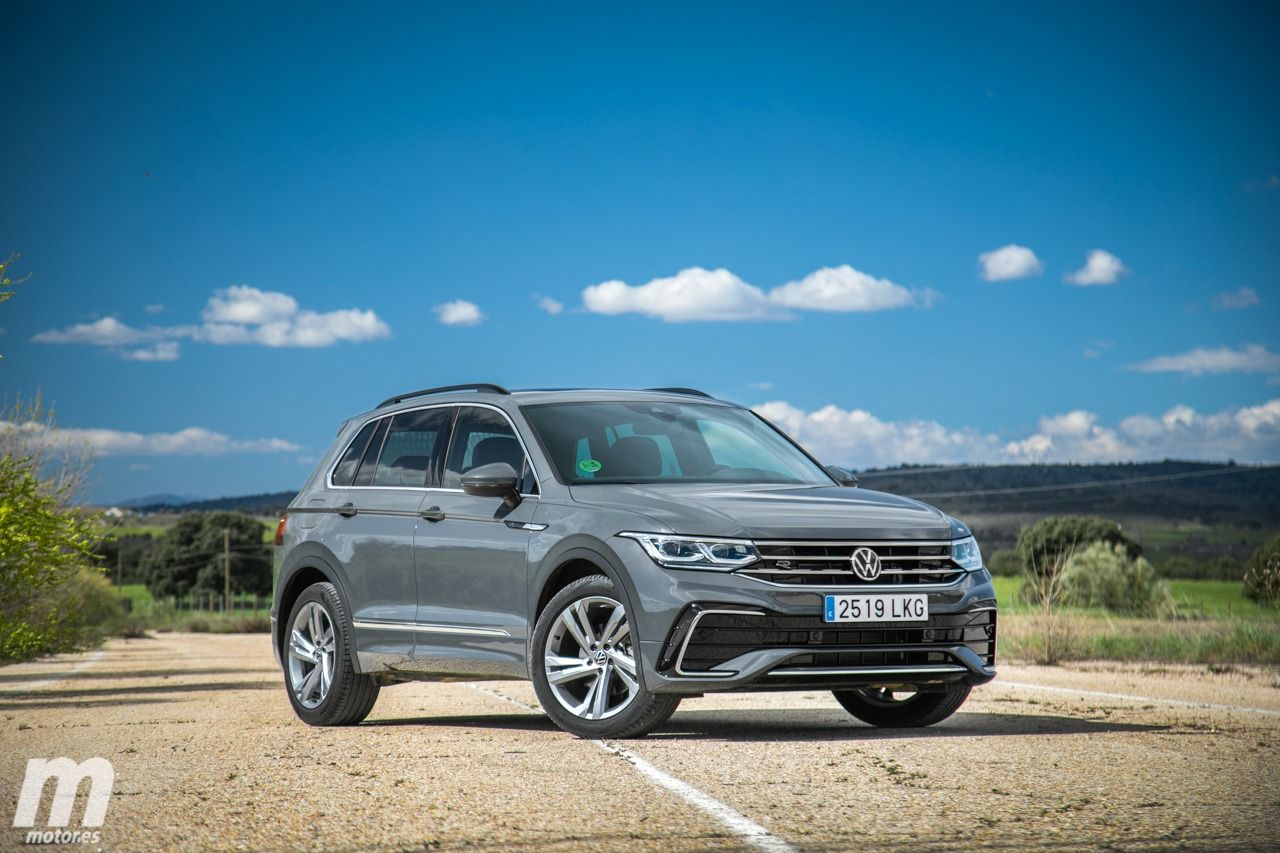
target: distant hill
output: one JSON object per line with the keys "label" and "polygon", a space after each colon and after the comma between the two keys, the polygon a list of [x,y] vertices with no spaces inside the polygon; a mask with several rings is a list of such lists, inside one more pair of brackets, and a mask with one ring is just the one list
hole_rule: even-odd
{"label": "distant hill", "polygon": [[[1195,462],[1166,461],[1153,463],[1078,465],[1015,465],[938,467],[906,466],[857,472],[863,487],[920,498],[962,518],[972,514],[1094,514],[1112,517],[1148,517],[1280,529],[1280,466],[1267,467]],[[157,501],[134,506],[141,511],[189,512],[228,509],[263,515],[281,514],[296,492],[285,492],[182,502]]]}
{"label": "distant hill", "polygon": [[1147,517],[1273,528],[1280,526],[1280,466],[1248,466],[1225,463],[1167,462],[1087,465],[1031,465],[924,467],[907,466],[859,472],[860,486],[915,497],[962,517],[968,514],[1087,514],[1111,517]]}
{"label": "distant hill", "polygon": [[117,506],[125,508],[139,508],[155,506],[170,506],[183,505],[198,502],[205,499],[201,496],[189,495],[182,495],[167,493],[160,493],[140,497],[119,503]]}
{"label": "distant hill", "polygon": [[225,497],[213,499],[175,502],[159,501],[147,504],[132,502],[120,506],[129,506],[140,512],[156,512],[175,513],[232,510],[254,515],[280,515],[298,492],[294,491],[258,494],[238,497]]}

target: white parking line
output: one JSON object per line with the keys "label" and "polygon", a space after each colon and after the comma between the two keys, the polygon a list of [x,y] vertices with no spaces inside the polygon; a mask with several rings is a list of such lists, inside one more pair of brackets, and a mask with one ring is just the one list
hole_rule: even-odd
{"label": "white parking line", "polygon": [[1231,711],[1280,717],[1280,711],[1246,706],[1229,705],[1185,700],[1166,699],[1119,693],[1087,690],[997,679],[992,686],[1003,686],[1021,689],[1038,690],[1151,704],[1159,704],[1193,708]]}
{"label": "white parking line", "polygon": [[[591,740],[592,744],[626,761],[651,782],[672,792],[689,804],[710,815],[755,848],[773,853],[794,853],[795,848],[745,816],[689,784],[661,770],[629,750],[602,740]],[[542,714],[542,709],[490,688],[474,684],[466,686],[527,710]]]}
{"label": "white parking line", "polygon": [[0,693],[4,694],[31,691],[63,681],[91,667],[106,654],[106,650],[99,650],[65,672],[55,677],[47,678],[0,687]]}

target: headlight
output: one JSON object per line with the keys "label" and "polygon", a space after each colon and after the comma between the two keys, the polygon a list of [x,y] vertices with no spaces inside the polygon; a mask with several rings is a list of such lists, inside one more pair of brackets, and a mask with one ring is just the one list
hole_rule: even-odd
{"label": "headlight", "polygon": [[749,565],[759,559],[759,553],[754,543],[748,540],[718,539],[658,534],[626,532],[618,535],[637,541],[655,562],[665,567],[676,568],[730,571]]}
{"label": "headlight", "polygon": [[975,538],[970,536],[952,542],[951,551],[951,558],[959,566],[970,571],[980,570],[983,566],[981,553]]}

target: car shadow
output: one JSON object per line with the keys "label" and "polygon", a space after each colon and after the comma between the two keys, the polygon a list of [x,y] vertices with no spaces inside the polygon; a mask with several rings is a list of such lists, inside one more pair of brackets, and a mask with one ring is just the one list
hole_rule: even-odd
{"label": "car shadow", "polygon": [[360,724],[361,727],[402,726],[416,726],[438,728],[447,728],[451,727],[529,731],[553,731],[558,729],[548,717],[540,713],[512,713],[510,714],[490,714],[407,717],[375,719],[367,719]]}
{"label": "car shadow", "polygon": [[[740,710],[729,709],[707,710],[693,709],[679,712],[647,738],[654,740],[702,739],[741,742],[979,737],[1030,735],[1074,735],[1108,733],[1134,733],[1168,731],[1168,726],[1053,715],[982,713],[961,713],[944,722],[928,728],[877,728],[861,723],[838,710],[820,709]],[[545,714],[511,713],[404,717],[364,720],[362,727],[398,726],[449,727],[530,731],[554,731],[558,729]]]}
{"label": "car shadow", "polygon": [[719,710],[691,709],[678,714],[649,737],[663,739],[710,738],[731,741],[801,741],[817,739],[878,739],[1034,736],[1167,731],[1169,726],[1140,723],[1128,723],[1062,715],[962,712],[934,726],[919,728],[884,728],[865,725],[837,709]]}

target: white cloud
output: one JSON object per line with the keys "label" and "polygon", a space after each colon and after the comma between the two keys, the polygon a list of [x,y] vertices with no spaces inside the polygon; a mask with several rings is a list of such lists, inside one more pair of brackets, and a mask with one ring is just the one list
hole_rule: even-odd
{"label": "white cloud", "polygon": [[635,313],[671,322],[787,320],[794,316],[788,309],[833,312],[866,312],[916,305],[928,307],[937,294],[928,290],[914,292],[886,279],[878,279],[846,265],[834,268],[822,268],[797,281],[788,282],[769,291],[748,283],[727,269],[687,268],[670,277],[654,279],[642,285],[630,285],[617,279],[586,287],[582,293],[584,309],[593,313],[611,315]]}
{"label": "white cloud", "polygon": [[1005,447],[1006,454],[1014,461],[1118,461],[1133,458],[1134,452],[1119,437],[1115,430],[1098,424],[1098,415],[1084,410],[1075,410],[1064,414],[1042,417],[1039,422],[1039,431],[1024,439],[1008,442]]}
{"label": "white cloud", "polygon": [[1106,340],[1096,339],[1089,342],[1083,350],[1083,357],[1086,359],[1094,359],[1099,357],[1107,350],[1114,346],[1114,342]]}
{"label": "white cloud", "polygon": [[166,306],[162,304],[157,303],[146,305],[144,308],[145,313],[152,315],[160,314],[166,312]]}
{"label": "white cloud", "polygon": [[1240,310],[1262,304],[1260,298],[1252,288],[1242,287],[1234,291],[1215,295],[1213,299],[1213,307],[1218,310]]}
{"label": "white cloud", "polygon": [[780,319],[787,315],[771,305],[761,289],[747,283],[726,269],[708,270],[697,266],[679,271],[675,276],[655,279],[643,285],[632,286],[616,279],[584,288],[582,293],[583,305],[588,312],[610,315],[636,313],[661,319],[668,322],[757,320]]}
{"label": "white cloud", "polygon": [[770,381],[759,381],[755,382],[749,383],[749,389],[760,391],[767,391],[773,389],[774,383]]}
{"label": "white cloud", "polygon": [[295,443],[277,438],[237,440],[220,433],[197,427],[191,427],[172,433],[146,433],[94,428],[85,429],[63,428],[50,429],[42,424],[32,422],[19,424],[0,420],[0,432],[20,431],[40,435],[41,440],[65,447],[89,447],[99,456],[168,455],[197,455],[212,456],[236,453],[257,453],[298,452],[301,448]]}
{"label": "white cloud", "polygon": [[1198,376],[1209,374],[1238,373],[1280,373],[1280,355],[1271,352],[1263,345],[1247,345],[1238,351],[1229,347],[1209,348],[1197,348],[1180,354],[1157,357],[1132,365],[1131,369],[1139,372],[1150,373],[1170,372]]}
{"label": "white cloud", "polygon": [[981,276],[987,281],[995,281],[1012,280],[1041,275],[1044,270],[1044,264],[1030,248],[1014,244],[1010,244],[997,249],[982,253],[977,257],[982,269]]}
{"label": "white cloud", "polygon": [[539,308],[549,314],[554,316],[562,313],[564,309],[564,304],[553,298],[544,296],[538,298],[537,303]]}
{"label": "white cloud", "polygon": [[[832,312],[869,312],[904,307],[914,304],[918,298],[910,290],[887,279],[876,278],[846,265],[833,268],[822,268],[809,274],[800,280],[786,283],[768,292],[770,302],[796,309]],[[926,291],[921,297],[926,303],[931,302],[934,295],[932,291]]]}
{"label": "white cloud", "polygon": [[139,349],[122,351],[121,357],[128,360],[147,362],[164,362],[177,360],[179,356],[179,344],[175,341],[160,341],[150,347]]}
{"label": "white cloud", "polygon": [[1089,253],[1084,267],[1066,276],[1065,281],[1078,286],[1109,285],[1116,283],[1122,275],[1126,275],[1129,271],[1118,257],[1102,249],[1094,249]]}
{"label": "white cloud", "polygon": [[216,292],[201,313],[206,323],[227,324],[263,324],[290,319],[299,311],[297,300],[283,293],[265,291],[246,285],[234,285]]}
{"label": "white cloud", "polygon": [[484,315],[475,304],[465,300],[454,300],[435,307],[435,312],[441,324],[451,326],[457,325],[470,326],[477,325],[484,319]]}
{"label": "white cloud", "polygon": [[[218,345],[259,345],[273,347],[324,347],[340,342],[361,342],[389,336],[391,330],[372,310],[344,309],[326,312],[299,309],[296,299],[284,293],[264,291],[241,284],[214,292],[202,312],[202,325],[132,327],[112,317],[59,330],[51,330],[34,335],[35,342],[58,344],[88,344],[109,348],[125,359],[143,361],[171,361],[179,356],[177,341],[184,339]],[[126,351],[119,348],[154,342],[154,347]],[[155,313],[164,306],[147,306],[147,313]]]}
{"label": "white cloud", "polygon": [[120,346],[141,343],[151,339],[146,331],[132,327],[112,317],[105,317],[93,322],[77,324],[61,330],[50,330],[36,334],[33,338],[34,342],[57,344],[89,344],[101,346]]}
{"label": "white cloud", "polygon": [[812,412],[806,412],[779,400],[755,407],[755,411],[774,423],[807,447],[821,460],[830,464],[854,463],[860,468],[919,462],[940,463],[956,463],[987,459],[998,453],[998,437],[969,429],[951,430],[935,421],[921,419],[895,422],[884,421],[861,409],[845,410],[831,404]]}
{"label": "white cloud", "polygon": [[850,464],[856,469],[905,463],[926,464],[1052,462],[1099,462],[1157,460],[1167,458],[1253,462],[1280,462],[1280,398],[1255,406],[1202,415],[1186,405],[1175,406],[1159,416],[1134,415],[1113,426],[1102,423],[1098,415],[1083,409],[1042,417],[1035,432],[1008,440],[967,427],[948,427],[934,420],[883,421],[863,409],[844,410],[832,404],[809,413],[780,400],[764,404],[754,409],[796,438],[820,459],[833,464]]}

